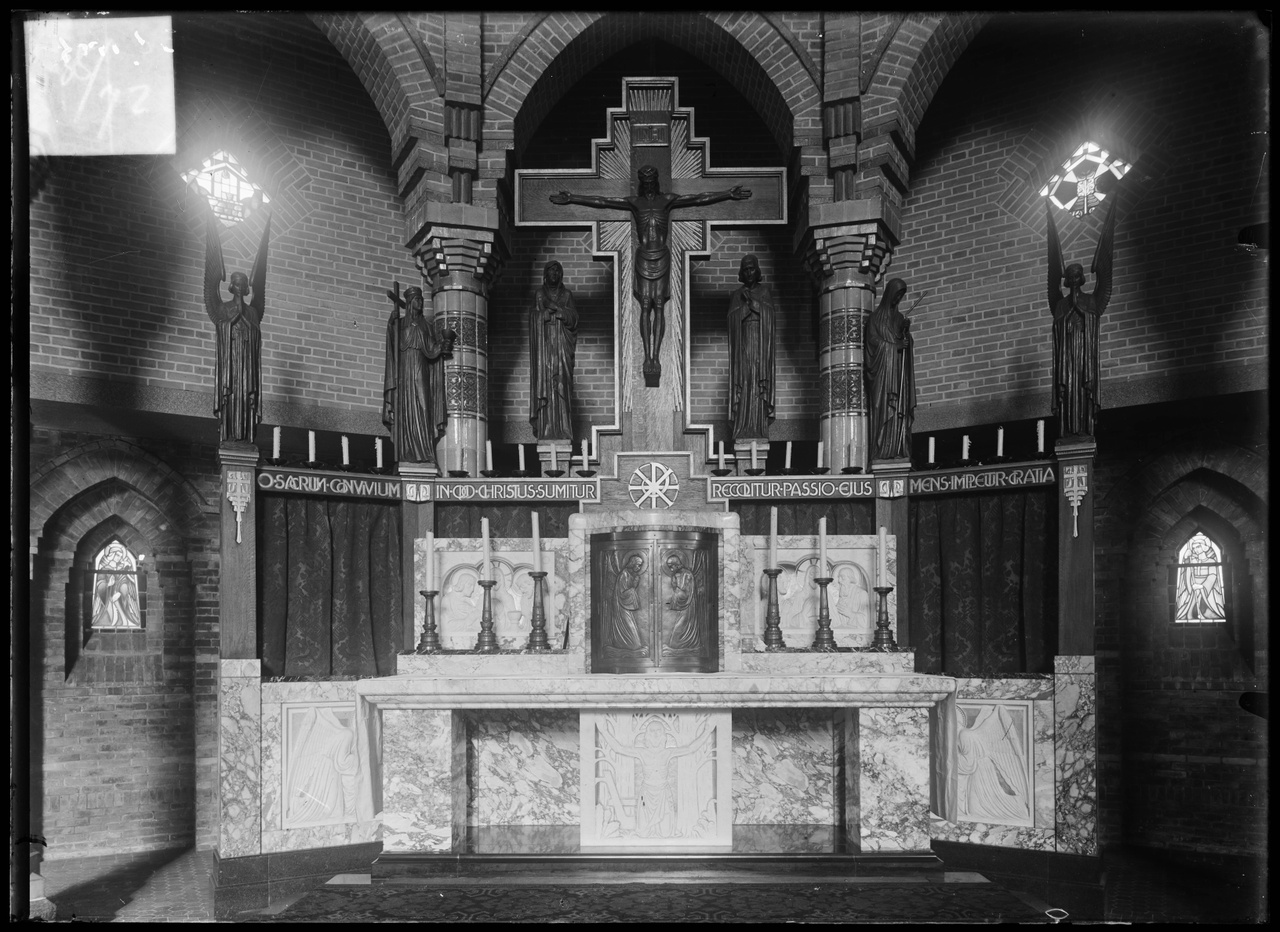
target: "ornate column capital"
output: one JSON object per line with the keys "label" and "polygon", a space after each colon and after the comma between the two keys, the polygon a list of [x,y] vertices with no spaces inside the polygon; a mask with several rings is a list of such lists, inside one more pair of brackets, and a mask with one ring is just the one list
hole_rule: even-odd
{"label": "ornate column capital", "polygon": [[433,209],[419,211],[423,216],[411,222],[412,233],[406,246],[414,253],[416,263],[431,284],[433,294],[448,289],[461,289],[487,295],[487,289],[495,281],[508,254],[506,239],[501,228],[497,210],[469,205],[431,203],[422,206]]}
{"label": "ornate column capital", "polygon": [[880,198],[870,198],[808,205],[808,224],[800,238],[798,251],[814,279],[824,290],[834,287],[862,287],[879,279],[885,269],[899,240],[895,226],[883,214]]}

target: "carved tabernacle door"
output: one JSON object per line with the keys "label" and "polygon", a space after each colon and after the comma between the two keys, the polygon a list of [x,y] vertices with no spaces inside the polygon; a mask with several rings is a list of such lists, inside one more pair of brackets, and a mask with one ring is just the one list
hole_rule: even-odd
{"label": "carved tabernacle door", "polygon": [[594,534],[591,538],[591,613],[592,671],[598,673],[717,672],[719,651],[718,630],[718,533],[708,530],[665,530],[643,529]]}

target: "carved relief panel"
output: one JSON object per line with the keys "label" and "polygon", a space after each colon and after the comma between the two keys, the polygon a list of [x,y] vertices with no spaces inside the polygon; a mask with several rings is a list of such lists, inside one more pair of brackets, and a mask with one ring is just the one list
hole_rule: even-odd
{"label": "carved relief panel", "polygon": [[1032,719],[1031,701],[1022,700],[961,700],[956,703],[957,726],[956,749],[957,787],[957,816],[960,821],[1026,826],[1033,826]]}

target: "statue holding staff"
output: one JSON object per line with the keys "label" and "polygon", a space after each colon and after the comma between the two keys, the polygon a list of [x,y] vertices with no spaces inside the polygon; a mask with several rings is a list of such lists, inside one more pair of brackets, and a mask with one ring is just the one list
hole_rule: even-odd
{"label": "statue holding staff", "polygon": [[903,280],[895,278],[887,283],[878,308],[868,317],[864,355],[865,376],[868,383],[869,443],[873,459],[901,459],[910,457],[911,430],[916,402],[913,360],[913,338],[910,332],[910,322],[897,308],[909,288]]}

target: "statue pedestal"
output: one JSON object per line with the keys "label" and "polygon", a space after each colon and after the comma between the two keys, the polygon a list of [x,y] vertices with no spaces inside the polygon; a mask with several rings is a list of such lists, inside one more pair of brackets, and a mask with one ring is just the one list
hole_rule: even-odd
{"label": "statue pedestal", "polygon": [[[767,438],[748,438],[744,439],[735,439],[734,446],[740,473],[747,469],[755,468],[764,469],[767,460],[770,443]],[[752,463],[752,443],[755,443],[756,463]]]}
{"label": "statue pedestal", "polygon": [[[542,440],[537,443],[538,456],[540,465],[539,476],[553,470],[567,471],[571,470],[572,440]],[[554,450],[554,462],[552,454]]]}
{"label": "statue pedestal", "polygon": [[419,480],[435,478],[441,476],[441,469],[434,463],[397,463],[397,473],[406,479]]}

